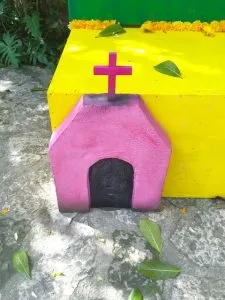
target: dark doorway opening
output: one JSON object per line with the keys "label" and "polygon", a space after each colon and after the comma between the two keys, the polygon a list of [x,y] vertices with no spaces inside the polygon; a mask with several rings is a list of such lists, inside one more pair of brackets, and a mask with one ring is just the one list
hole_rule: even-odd
{"label": "dark doorway opening", "polygon": [[90,190],[91,206],[96,207],[127,208],[131,208],[132,200],[133,189],[134,171],[132,165],[122,160],[114,158],[109,158],[100,160],[90,167],[89,172],[89,180]]}

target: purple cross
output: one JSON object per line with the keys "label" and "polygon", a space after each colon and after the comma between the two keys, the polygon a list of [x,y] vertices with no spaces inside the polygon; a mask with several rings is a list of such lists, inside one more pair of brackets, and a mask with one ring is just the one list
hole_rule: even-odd
{"label": "purple cross", "polygon": [[109,55],[109,65],[107,66],[94,66],[94,75],[108,75],[108,95],[111,97],[115,95],[116,85],[116,76],[119,75],[132,75],[132,67],[130,66],[118,66],[116,65],[117,59],[117,53],[115,52],[110,52]]}

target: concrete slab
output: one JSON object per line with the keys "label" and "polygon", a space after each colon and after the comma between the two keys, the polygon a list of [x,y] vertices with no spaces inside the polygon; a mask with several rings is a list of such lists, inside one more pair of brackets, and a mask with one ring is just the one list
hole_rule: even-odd
{"label": "concrete slab", "polygon": [[[179,200],[164,199],[161,212],[144,214],[127,210],[113,211],[104,211],[96,209],[87,214],[62,215],[58,212],[55,192],[47,157],[47,147],[51,133],[45,92],[30,92],[33,87],[47,86],[50,76],[38,68],[27,68],[19,70],[0,69],[0,206],[10,208],[6,217],[0,217],[0,299],[9,300],[15,299],[42,300],[127,300],[131,288],[138,287],[143,291],[146,300],[221,300],[225,299],[223,279],[225,275],[224,263],[225,223],[225,210],[214,208],[218,201],[185,199]],[[164,256],[166,260],[182,268],[183,272],[177,279],[156,283],[162,289],[160,293],[148,290],[148,282],[136,274],[136,265],[146,257],[151,258],[153,253],[138,231],[138,222],[143,214],[158,223],[162,229]],[[19,248],[28,252],[32,265],[32,281],[25,279],[13,271],[11,264],[12,253]],[[52,278],[51,273],[62,272],[65,276]],[[182,216],[181,207],[187,207],[187,214]],[[17,232],[18,240],[14,239]]]}

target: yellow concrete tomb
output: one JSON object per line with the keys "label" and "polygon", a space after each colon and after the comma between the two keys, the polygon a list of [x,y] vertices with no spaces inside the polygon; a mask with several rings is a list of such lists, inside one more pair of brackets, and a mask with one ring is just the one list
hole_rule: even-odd
{"label": "yellow concrete tomb", "polygon": [[[113,51],[118,53],[118,65],[131,65],[133,69],[133,76],[118,76],[116,93],[135,94],[140,94],[151,112],[169,135],[172,145],[172,157],[165,184],[163,195],[169,197],[206,197],[225,196],[225,54],[225,34],[217,33],[215,37],[209,37],[199,32],[171,32],[165,33],[161,32],[146,34],[137,29],[127,29],[126,33],[119,36],[100,38],[95,38],[99,31],[91,30],[76,29],[72,30],[60,61],[48,91],[48,98],[52,130],[56,129],[69,113],[82,95],[90,93],[107,93],[107,76],[93,76],[93,69],[94,65],[108,65],[108,53]],[[182,73],[183,79],[167,76],[155,71],[154,66],[166,60],[172,60],[178,66]]]}

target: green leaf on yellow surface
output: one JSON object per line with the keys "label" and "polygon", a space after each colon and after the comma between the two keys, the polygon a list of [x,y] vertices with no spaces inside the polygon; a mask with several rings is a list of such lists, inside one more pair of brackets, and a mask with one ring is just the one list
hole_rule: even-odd
{"label": "green leaf on yellow surface", "polygon": [[176,64],[169,60],[167,60],[155,66],[154,67],[155,70],[163,74],[170,76],[177,77],[182,79],[182,76],[180,71]]}
{"label": "green leaf on yellow surface", "polygon": [[114,24],[113,24],[107,27],[100,32],[97,37],[108,37],[118,35],[126,32],[126,30],[118,23]]}

